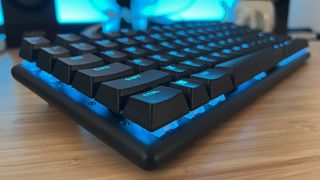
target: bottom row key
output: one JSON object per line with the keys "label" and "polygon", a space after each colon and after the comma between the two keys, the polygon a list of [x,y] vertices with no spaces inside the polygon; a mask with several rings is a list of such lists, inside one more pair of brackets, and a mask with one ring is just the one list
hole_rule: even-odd
{"label": "bottom row key", "polygon": [[129,119],[135,122],[144,128],[150,131],[153,131],[181,117],[189,112],[189,108],[186,100],[184,96],[182,91],[168,87],[164,86],[160,86],[149,91],[131,96],[130,97],[123,111],[123,115]]}

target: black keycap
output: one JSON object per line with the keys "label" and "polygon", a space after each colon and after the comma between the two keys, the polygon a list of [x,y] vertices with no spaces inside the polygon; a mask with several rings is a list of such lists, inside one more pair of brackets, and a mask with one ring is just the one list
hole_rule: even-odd
{"label": "black keycap", "polygon": [[261,72],[265,71],[270,69],[280,62],[283,58],[282,53],[283,51],[279,49],[280,50],[275,50],[275,49],[270,47],[270,48],[263,49],[246,55],[226,62],[221,64],[216,65],[216,69],[224,71],[232,75],[234,84],[236,86],[248,80]]}
{"label": "black keycap", "polygon": [[147,45],[143,45],[142,47],[149,51],[158,52],[162,51],[165,49],[160,46],[151,44],[145,44]]}
{"label": "black keycap", "polygon": [[127,118],[135,122],[144,128],[150,131],[153,131],[181,117],[189,112],[189,108],[186,101],[182,91],[168,87],[164,86],[160,86],[153,89],[142,93],[130,96],[127,104],[122,114]]}
{"label": "black keycap", "polygon": [[170,51],[169,50],[168,55],[170,55],[175,58],[176,62],[179,62],[188,58],[188,55],[186,53],[179,51]]}
{"label": "black keycap", "polygon": [[90,44],[82,42],[78,43],[70,44],[69,48],[71,52],[72,55],[78,55],[92,53],[96,53],[97,51],[95,47]]}
{"label": "black keycap", "polygon": [[118,32],[103,32],[103,35],[108,39],[116,39],[121,37],[122,35],[122,33]]}
{"label": "black keycap", "polygon": [[134,46],[138,44],[138,42],[132,39],[125,37],[119,37],[121,38],[117,38],[116,41],[120,43],[122,47],[127,47]]}
{"label": "black keycap", "polygon": [[50,41],[45,38],[40,36],[35,36],[37,37],[29,37],[23,38],[21,45],[19,56],[24,59],[29,61],[33,61],[37,59],[40,48],[50,46]]}
{"label": "black keycap", "polygon": [[187,99],[190,109],[193,110],[209,102],[209,97],[204,84],[201,83],[195,80],[189,79],[181,79],[170,83],[170,87],[181,90],[185,93],[184,94]]}
{"label": "black keycap", "polygon": [[146,59],[142,58],[138,58],[136,59],[135,59],[127,61],[127,64],[134,68],[137,72],[142,72],[148,70],[157,68],[158,65],[153,61]]}
{"label": "black keycap", "polygon": [[167,39],[165,37],[158,33],[153,33],[155,34],[151,34],[150,37],[155,40],[160,41],[164,41]]}
{"label": "black keycap", "polygon": [[147,89],[151,87],[155,87],[162,84],[169,82],[172,78],[168,73],[156,70],[148,70],[148,71],[127,77],[101,83],[96,94],[95,99],[106,106],[112,111],[118,113],[123,109],[128,97],[131,95],[138,93]]}
{"label": "black keycap", "polygon": [[50,47],[40,48],[39,55],[36,61],[38,67],[42,68],[41,69],[46,71],[50,73],[52,70],[55,63],[56,59],[63,57],[71,56],[70,55],[70,51],[67,49],[61,46],[54,46]]}
{"label": "black keycap", "polygon": [[89,42],[93,42],[95,41],[104,39],[104,36],[102,34],[94,32],[84,32],[80,34],[84,37],[85,40]]}
{"label": "black keycap", "polygon": [[94,96],[99,85],[102,82],[116,79],[134,74],[133,68],[127,65],[122,64],[118,62],[106,65],[93,68],[80,70],[76,72],[74,79],[72,82],[72,86],[73,86],[78,90],[86,95],[90,97]]}
{"label": "black keycap", "polygon": [[210,58],[207,56],[200,56],[196,58],[193,60],[197,62],[197,61],[202,62],[206,64],[207,64],[208,67],[212,67],[219,63],[218,61],[212,58]]}
{"label": "black keycap", "polygon": [[162,67],[160,66],[166,66],[174,63],[175,62],[174,57],[168,55],[164,55],[156,54],[148,57],[150,58],[148,59],[155,61],[158,65],[158,66]]}
{"label": "black keycap", "polygon": [[152,43],[153,41],[153,39],[152,39],[146,35],[137,35],[139,36],[135,36],[134,39],[140,42],[145,43]]}
{"label": "black keycap", "polygon": [[136,47],[128,47],[123,49],[130,58],[139,58],[147,55],[147,51],[143,49]]}
{"label": "black keycap", "polygon": [[166,32],[162,34],[164,35],[162,36],[164,36],[170,39],[177,39],[178,37],[178,36],[171,32]]}
{"label": "black keycap", "polygon": [[173,79],[180,79],[181,77],[185,77],[191,74],[192,73],[192,69],[187,66],[182,65],[178,64],[170,64],[172,65],[165,66],[161,68],[161,70],[169,73],[175,78]]}
{"label": "black keycap", "polygon": [[176,39],[173,41],[175,44],[179,44],[178,45],[186,47],[186,46],[190,46],[190,43],[182,40],[180,39]]}
{"label": "black keycap", "polygon": [[131,29],[123,28],[125,29],[121,29],[120,32],[126,36],[134,36],[138,34],[137,31],[135,31]]}
{"label": "black keycap", "polygon": [[82,39],[78,36],[72,33],[65,33],[63,34],[59,34],[56,36],[55,43],[62,46],[67,47],[71,44],[75,43],[79,43],[81,40]]}
{"label": "black keycap", "polygon": [[185,48],[184,48],[181,50],[189,56],[187,57],[195,57],[201,55],[200,51],[196,49],[187,47]]}
{"label": "black keycap", "polygon": [[190,60],[186,60],[179,63],[183,65],[184,65],[190,68],[191,68],[191,69],[194,73],[197,72],[198,72],[205,69],[206,67],[207,69],[207,67],[206,63],[199,61]]}
{"label": "black keycap", "polygon": [[210,47],[205,45],[196,45],[196,47],[195,48],[201,52],[208,52],[206,53],[211,52],[213,51],[213,48]]}
{"label": "black keycap", "polygon": [[62,81],[68,84],[71,83],[72,80],[77,70],[90,68],[104,65],[104,61],[102,60],[103,59],[92,54],[85,54],[83,55],[70,57],[60,58],[57,59],[53,69],[53,75]]}
{"label": "black keycap", "polygon": [[116,50],[110,50],[106,51],[99,52],[101,53],[99,54],[103,59],[109,63],[118,62],[124,62],[128,60],[128,58],[127,54],[121,52]]}
{"label": "black keycap", "polygon": [[173,43],[166,41],[162,41],[164,42],[160,42],[159,45],[168,50],[172,50],[177,49],[177,46]]}
{"label": "black keycap", "polygon": [[232,57],[228,55],[223,54],[219,52],[214,52],[212,53],[207,55],[208,57],[217,61],[220,63],[230,60]]}
{"label": "black keycap", "polygon": [[206,70],[196,74],[192,74],[189,78],[194,79],[201,82],[205,84],[209,95],[210,99],[212,99],[224,93],[226,93],[232,90],[233,90],[233,86],[232,81],[230,77],[227,73],[214,69],[210,69],[210,68]]}
{"label": "black keycap", "polygon": [[119,48],[119,44],[116,43],[106,39],[102,39],[104,40],[99,40],[94,42],[94,46],[95,44],[96,46],[99,51],[103,51],[117,49]]}

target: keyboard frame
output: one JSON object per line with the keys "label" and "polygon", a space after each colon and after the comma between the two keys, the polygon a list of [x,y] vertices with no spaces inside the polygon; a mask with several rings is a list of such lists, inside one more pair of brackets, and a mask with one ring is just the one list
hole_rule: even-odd
{"label": "keyboard frame", "polygon": [[[146,170],[151,170],[155,168],[159,165],[171,159],[175,154],[184,149],[190,148],[190,143],[199,137],[217,127],[228,120],[236,113],[259,96],[275,85],[275,84],[305,63],[310,54],[308,51],[293,61],[282,67],[273,69],[269,71],[267,76],[261,80],[257,81],[244,91],[236,92],[232,92],[226,95],[227,99],[213,108],[206,112],[194,117],[188,124],[180,128],[174,130],[174,132],[160,138],[157,142],[150,145],[144,144],[126,132],[121,130],[121,128],[105,121],[98,115],[84,106],[68,97],[59,91],[57,91],[40,79],[36,77],[22,66],[22,64],[18,64],[12,68],[12,74],[14,78],[34,92],[50,104],[57,107],[71,117],[74,121],[117,151],[131,161],[140,167]],[[119,121],[124,119],[119,116],[110,113],[106,118],[112,120]]]}

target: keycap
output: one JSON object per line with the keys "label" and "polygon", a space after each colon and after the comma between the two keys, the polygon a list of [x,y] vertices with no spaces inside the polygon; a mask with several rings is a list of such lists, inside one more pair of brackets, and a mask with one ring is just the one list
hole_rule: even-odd
{"label": "keycap", "polygon": [[94,32],[84,32],[80,34],[84,37],[84,38],[86,41],[91,42],[103,39],[104,37],[102,34]]}
{"label": "keycap", "polygon": [[209,102],[209,97],[204,84],[203,84],[198,81],[190,79],[186,79],[184,78],[173,82],[171,82],[169,86],[173,88],[178,89],[183,91],[186,98],[188,102],[190,109],[193,110]]}
{"label": "keycap", "polygon": [[182,51],[188,55],[188,57],[195,57],[201,55],[199,50],[193,48],[185,47],[187,48],[183,48]]}
{"label": "keycap", "polygon": [[131,30],[133,29],[124,28],[119,31],[126,36],[134,36],[138,34],[137,31]]}
{"label": "keycap", "polygon": [[154,40],[149,37],[150,36],[144,35],[137,35],[139,36],[135,36],[134,39],[142,43],[152,43]]}
{"label": "keycap", "polygon": [[158,66],[155,62],[144,58],[138,58],[131,60],[127,61],[127,64],[134,68],[137,72],[142,72],[148,70],[157,68]]}
{"label": "keycap", "polygon": [[90,53],[96,53],[97,51],[95,47],[88,43],[82,42],[78,43],[70,44],[69,48],[71,52],[72,55],[78,55]]}
{"label": "keycap", "polygon": [[225,72],[214,69],[209,68],[204,71],[200,72],[196,74],[192,74],[190,77],[190,78],[201,82],[205,84],[209,95],[210,99],[212,99],[224,93],[230,92],[233,88],[234,87],[232,83],[231,77],[226,73]]}
{"label": "keycap", "polygon": [[139,58],[147,55],[147,51],[141,48],[135,47],[128,47],[123,49],[127,55],[131,58]]}
{"label": "keycap", "polygon": [[156,54],[148,57],[150,58],[148,59],[152,60],[158,64],[158,66],[166,66],[170,64],[173,64],[175,62],[174,57],[167,55]]}
{"label": "keycap", "polygon": [[165,49],[162,47],[157,45],[149,44],[145,44],[147,45],[143,45],[142,47],[149,51],[158,52],[162,51]]}
{"label": "keycap", "polygon": [[124,53],[116,50],[110,50],[106,51],[103,51],[99,53],[100,57],[102,57],[105,61],[109,63],[118,62],[124,62],[129,59],[128,58],[127,54]]}
{"label": "keycap", "polygon": [[81,41],[81,37],[76,35],[72,33],[66,33],[62,34],[57,34],[55,41],[56,44],[59,45],[66,47],[67,47],[71,44],[75,43],[79,43]]}
{"label": "keycap", "polygon": [[103,32],[102,34],[108,39],[115,39],[120,38],[123,34],[119,32]]}
{"label": "keycap", "polygon": [[74,56],[70,57],[60,58],[57,59],[53,69],[53,75],[62,81],[68,84],[70,84],[77,70],[90,68],[104,65],[105,64],[103,60],[99,57],[92,54],[83,54],[85,55]]}
{"label": "keycap", "polygon": [[270,69],[276,65],[282,59],[282,50],[275,50],[274,48],[270,47],[271,48],[266,48],[246,55],[238,58],[233,59],[223,63],[216,65],[216,69],[221,70],[228,73],[232,76],[235,87],[236,86],[248,80],[257,74]]}
{"label": "keycap", "polygon": [[158,44],[167,50],[172,50],[177,49],[177,46],[173,43],[166,41],[162,41],[164,42],[161,42]]}
{"label": "keycap", "polygon": [[138,42],[132,39],[125,37],[119,37],[121,38],[117,38],[116,41],[119,42],[122,47],[127,47],[134,46],[138,44]]}
{"label": "keycap", "polygon": [[95,99],[102,104],[108,107],[112,112],[119,113],[123,109],[128,97],[131,95],[135,94],[148,89],[168,82],[172,79],[169,73],[164,72],[156,70],[150,70],[134,75],[114,80],[101,83],[96,94]]}
{"label": "keycap", "polygon": [[161,70],[169,73],[175,78],[173,79],[180,79],[181,77],[185,77],[189,75],[193,72],[191,68],[190,67],[178,64],[172,64],[167,66],[161,67]]}
{"label": "keycap", "polygon": [[188,55],[186,53],[179,51],[172,50],[174,51],[170,51],[169,50],[168,55],[170,55],[175,58],[176,62],[179,62],[188,58]]}
{"label": "keycap", "polygon": [[160,41],[164,41],[167,39],[165,37],[158,33],[153,33],[155,34],[151,34],[150,37],[155,40]]}
{"label": "keycap", "polygon": [[194,72],[198,72],[207,68],[207,67],[206,63],[199,61],[190,60],[186,60],[179,63],[182,65],[184,65],[190,68],[192,68],[190,69]]}
{"label": "keycap", "polygon": [[115,62],[117,63],[115,63],[110,64],[96,67],[87,69],[79,70],[76,73],[72,82],[72,86],[73,86],[78,90],[86,95],[90,97],[94,97],[95,94],[98,87],[101,82],[108,81],[132,75],[134,72],[133,68],[127,65]]}
{"label": "keycap", "polygon": [[207,56],[200,56],[196,58],[193,60],[197,62],[197,61],[205,63],[208,67],[213,67],[220,62],[212,58],[210,58]]}
{"label": "keycap", "polygon": [[50,46],[50,41],[43,37],[39,36],[34,36],[36,37],[27,37],[23,38],[21,45],[19,56],[24,59],[29,61],[33,61],[37,59],[40,48]]}
{"label": "keycap", "polygon": [[94,45],[96,45],[97,49],[100,51],[112,50],[119,49],[119,44],[116,43],[112,41],[105,39],[101,40],[99,40],[94,42]]}
{"label": "keycap", "polygon": [[36,60],[37,66],[46,71],[50,73],[51,73],[52,70],[55,63],[56,59],[63,57],[71,56],[70,55],[70,51],[67,49],[61,46],[54,46],[50,47],[45,47],[40,49],[38,57]]}
{"label": "keycap", "polygon": [[153,131],[173,121],[188,113],[189,109],[185,98],[182,91],[168,87],[164,86],[160,86],[153,89],[142,93],[130,96],[127,104],[124,109],[123,116],[135,122],[144,128],[150,131]]}

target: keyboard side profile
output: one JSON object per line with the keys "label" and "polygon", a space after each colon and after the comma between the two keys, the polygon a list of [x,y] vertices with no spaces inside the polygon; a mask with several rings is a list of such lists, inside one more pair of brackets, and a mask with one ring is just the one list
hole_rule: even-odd
{"label": "keyboard side profile", "polygon": [[[57,36],[56,44],[52,45],[47,40],[39,38],[33,39],[42,43],[22,42],[21,56],[25,59],[21,64],[15,66],[12,70],[13,77],[51,104],[56,106],[70,116],[80,125],[143,169],[153,169],[164,162],[173,158],[175,154],[184,149],[193,141],[229,119],[233,115],[303,64],[309,56],[307,48],[307,42],[303,40],[293,40],[288,37],[281,36],[267,35],[257,31],[228,24],[194,23],[176,24],[170,31],[170,26],[153,27],[147,32],[124,33],[115,35],[103,34],[99,37],[95,36],[77,38],[69,35],[67,40],[60,35]],[[245,32],[233,37],[229,32],[233,30]],[[245,41],[239,40],[246,32],[248,36]],[[105,70],[109,70],[102,77],[99,73]],[[190,29],[199,32],[196,36]],[[132,48],[134,41],[139,42]],[[206,28],[214,30],[204,32]],[[110,41],[106,44],[100,41]],[[189,30],[183,31],[187,26]],[[99,47],[102,43],[105,47]]]}

